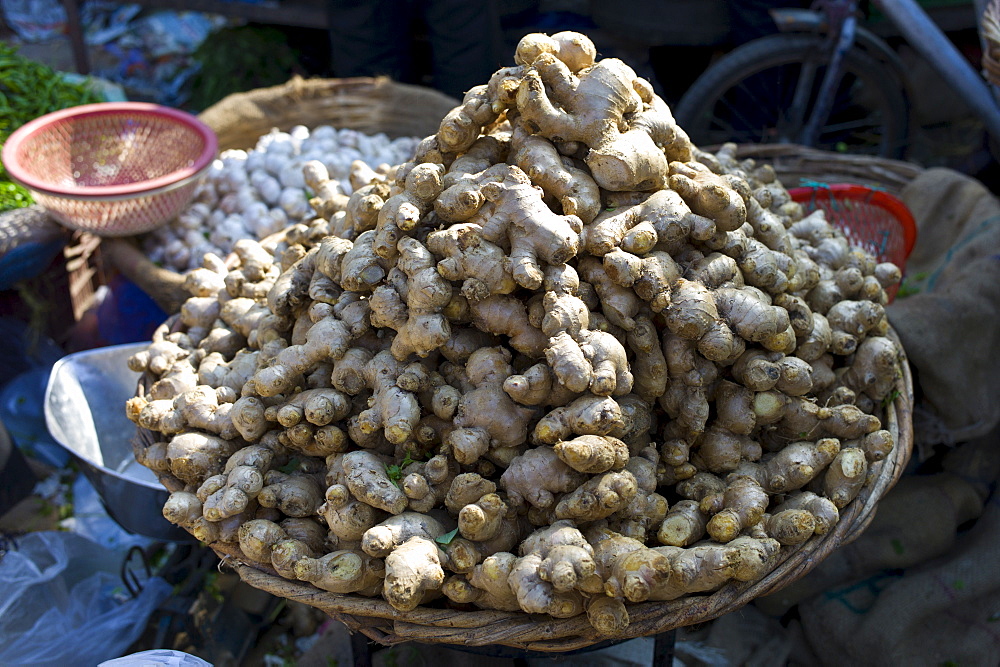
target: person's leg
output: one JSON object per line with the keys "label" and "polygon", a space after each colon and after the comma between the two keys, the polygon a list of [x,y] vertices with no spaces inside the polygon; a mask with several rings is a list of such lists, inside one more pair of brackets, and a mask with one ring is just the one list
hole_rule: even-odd
{"label": "person's leg", "polygon": [[432,54],[434,88],[460,99],[466,91],[476,85],[487,83],[490,77],[502,64],[501,48],[502,36],[496,0],[488,0],[484,2],[465,2],[461,0],[430,0],[421,4],[424,8],[424,16]]}
{"label": "person's leg", "polygon": [[327,0],[330,22],[331,56],[333,72],[338,77],[371,76],[386,75],[397,81],[412,82],[412,15],[410,2],[401,0]]}

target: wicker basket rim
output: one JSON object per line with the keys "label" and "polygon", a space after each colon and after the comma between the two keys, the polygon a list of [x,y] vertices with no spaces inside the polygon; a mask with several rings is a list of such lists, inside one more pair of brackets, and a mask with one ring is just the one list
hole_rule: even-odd
{"label": "wicker basket rim", "polygon": [[[770,164],[785,187],[790,189],[799,186],[799,182],[790,182],[796,177],[802,181],[833,183],[853,183],[878,188],[897,195],[924,170],[922,166],[913,162],[869,155],[863,155],[823,150],[797,144],[777,143],[773,144],[738,144],[735,155],[739,159],[752,159]],[[711,152],[719,148],[709,146],[704,149]]]}
{"label": "wicker basket rim", "polygon": [[220,150],[233,148],[248,149],[254,146],[258,138],[274,128],[287,130],[296,125],[316,126],[323,125],[354,129],[370,134],[383,132],[393,137],[408,136],[423,137],[436,131],[445,114],[461,102],[431,88],[392,81],[388,77],[322,78],[303,78],[296,75],[286,83],[229,95],[200,113],[198,117],[218,134]]}
{"label": "wicker basket rim", "polygon": [[[872,482],[843,510],[834,529],[793,547],[783,547],[773,568],[755,582],[730,582],[711,594],[690,596],[668,602],[647,602],[628,605],[630,623],[621,635],[610,637],[597,634],[584,615],[563,619],[512,612],[481,610],[470,611],[421,607],[409,612],[401,612],[382,599],[326,592],[304,582],[295,582],[282,578],[271,568],[249,560],[237,546],[220,543],[208,545],[250,585],[271,594],[318,608],[332,618],[384,645],[411,641],[473,646],[500,645],[531,651],[563,652],[585,648],[600,642],[649,636],[693,624],[705,622],[740,608],[759,596],[774,593],[808,573],[835,549],[856,539],[870,524],[879,501],[898,480],[911,457],[913,440],[912,424],[913,380],[907,357],[897,333],[890,327],[888,334],[900,351],[900,367],[894,400],[887,407],[886,425],[896,443],[889,457],[872,465],[877,469]],[[153,441],[153,433],[137,429],[136,446]],[[169,491],[180,490],[175,479],[161,476],[161,481]],[[144,380],[140,380],[138,395],[144,394]]]}

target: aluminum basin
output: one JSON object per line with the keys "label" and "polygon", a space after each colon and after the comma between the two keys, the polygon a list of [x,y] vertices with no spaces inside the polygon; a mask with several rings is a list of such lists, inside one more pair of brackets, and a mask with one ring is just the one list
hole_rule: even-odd
{"label": "aluminum basin", "polygon": [[67,450],[80,465],[83,472],[99,494],[109,515],[127,531],[155,539],[180,542],[194,541],[186,531],[168,522],[160,512],[169,495],[152,472],[135,461],[131,444],[137,428],[125,415],[125,402],[135,394],[139,374],[128,369],[127,358],[146,347],[147,343],[112,346],[71,354],[57,361],[51,370],[44,400],[44,411],[47,427],[54,440]]}

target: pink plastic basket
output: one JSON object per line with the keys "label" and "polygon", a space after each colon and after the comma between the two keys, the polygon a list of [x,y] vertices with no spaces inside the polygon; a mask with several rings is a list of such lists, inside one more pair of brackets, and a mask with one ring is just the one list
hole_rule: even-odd
{"label": "pink plastic basket", "polygon": [[30,190],[37,203],[46,208],[54,218],[70,228],[91,232],[101,236],[127,236],[151,231],[177,215],[189,202],[198,183],[213,161],[218,144],[215,134],[209,127],[190,114],[172,108],[147,103],[126,102],[83,105],[48,114],[27,123],[12,134],[3,147],[2,160],[11,178]]}

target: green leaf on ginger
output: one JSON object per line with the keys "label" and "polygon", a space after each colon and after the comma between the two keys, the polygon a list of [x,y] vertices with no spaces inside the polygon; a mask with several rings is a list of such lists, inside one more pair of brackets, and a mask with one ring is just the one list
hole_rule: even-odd
{"label": "green leaf on ginger", "polygon": [[434,539],[438,544],[445,545],[449,545],[458,534],[458,528],[456,528],[449,532],[439,536]]}

